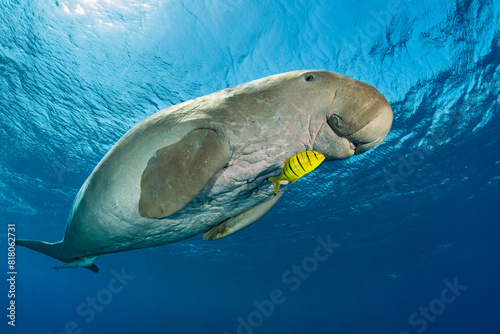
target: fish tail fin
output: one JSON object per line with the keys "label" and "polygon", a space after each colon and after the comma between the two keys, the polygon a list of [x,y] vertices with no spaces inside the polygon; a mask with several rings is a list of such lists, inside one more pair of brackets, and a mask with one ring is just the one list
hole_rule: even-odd
{"label": "fish tail fin", "polygon": [[274,195],[275,196],[277,195],[280,187],[280,180],[279,178],[275,178],[269,177],[267,180],[275,184]]}
{"label": "fish tail fin", "polygon": [[90,270],[95,273],[99,272],[99,268],[93,263],[92,265],[88,266],[81,267],[89,270]]}

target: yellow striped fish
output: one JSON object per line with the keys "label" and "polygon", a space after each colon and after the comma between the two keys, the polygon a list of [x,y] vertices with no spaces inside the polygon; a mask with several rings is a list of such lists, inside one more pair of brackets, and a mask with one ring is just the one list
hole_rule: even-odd
{"label": "yellow striped fish", "polygon": [[281,174],[279,178],[268,178],[267,180],[274,183],[275,185],[274,195],[276,196],[278,193],[280,185],[280,181],[283,180],[295,182],[296,181],[303,176],[312,171],[316,168],[322,163],[325,158],[323,154],[312,150],[308,150],[299,153],[285,160],[284,166],[282,170]]}

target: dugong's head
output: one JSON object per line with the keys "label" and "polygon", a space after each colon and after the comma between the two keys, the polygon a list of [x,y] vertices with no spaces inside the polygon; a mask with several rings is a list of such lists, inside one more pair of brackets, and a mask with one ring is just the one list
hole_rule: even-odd
{"label": "dugong's head", "polygon": [[345,159],[351,156],[361,154],[374,147],[383,141],[391,128],[393,116],[392,110],[386,99],[372,86],[360,81],[355,80],[347,76],[327,71],[297,71],[290,73],[291,77],[289,84],[293,86],[294,91],[301,91],[294,97],[290,97],[299,110],[308,114],[311,119],[309,129],[310,135],[313,140],[313,149],[324,154],[327,160]]}

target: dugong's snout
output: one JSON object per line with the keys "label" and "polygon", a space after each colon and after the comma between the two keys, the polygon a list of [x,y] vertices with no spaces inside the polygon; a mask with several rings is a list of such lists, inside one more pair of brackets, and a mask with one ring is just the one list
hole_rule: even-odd
{"label": "dugong's snout", "polygon": [[317,136],[313,148],[324,154],[327,160],[338,160],[361,154],[376,146],[382,142],[388,134],[392,124],[393,116],[392,109],[387,101],[374,87],[362,82],[346,77],[341,77],[343,84],[336,87],[333,98],[330,104],[326,122],[321,128]]}
{"label": "dugong's snout", "polygon": [[392,124],[393,114],[390,105],[382,95],[378,94],[374,96],[367,96],[367,101],[359,106],[358,108],[345,110],[329,117],[328,123],[332,130],[339,136],[348,140],[352,149],[356,155],[361,154],[376,146],[382,142],[388,134]]}

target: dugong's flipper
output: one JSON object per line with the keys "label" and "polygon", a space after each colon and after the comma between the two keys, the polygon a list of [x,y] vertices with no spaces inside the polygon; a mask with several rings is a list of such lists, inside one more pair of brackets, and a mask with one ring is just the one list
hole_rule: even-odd
{"label": "dugong's flipper", "polygon": [[146,168],[143,173],[141,181],[141,192],[139,204],[139,212],[141,216],[148,218],[163,218],[171,215],[181,209],[194,199],[205,187],[216,174],[229,162],[231,154],[228,142],[218,133],[209,129],[199,129],[191,132],[178,142],[160,149],[149,160]]}
{"label": "dugong's flipper", "polygon": [[283,191],[274,196],[270,197],[263,202],[247,210],[240,214],[226,220],[206,230],[202,236],[202,239],[207,240],[215,240],[230,235],[252,224],[264,216],[276,203],[284,193]]}

